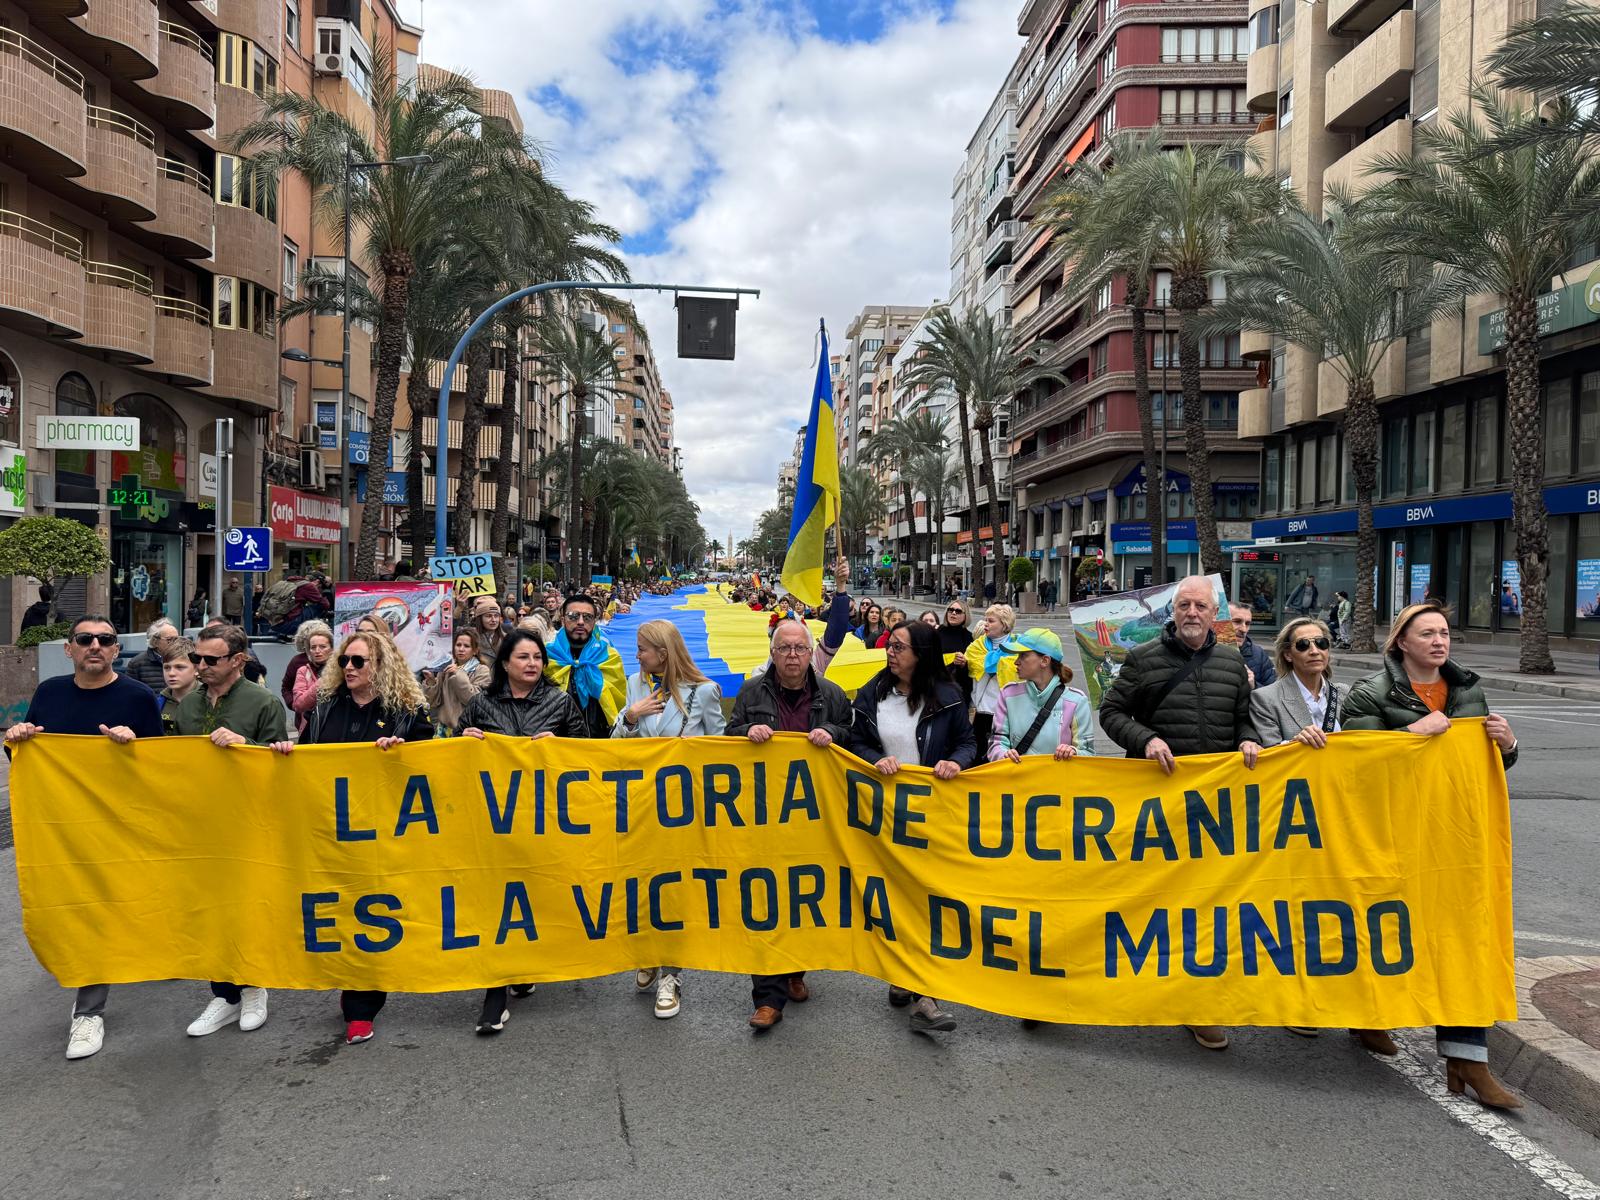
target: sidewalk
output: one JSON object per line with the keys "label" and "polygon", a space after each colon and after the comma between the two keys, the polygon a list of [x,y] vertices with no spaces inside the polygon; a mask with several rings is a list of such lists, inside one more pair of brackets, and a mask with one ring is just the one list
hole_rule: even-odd
{"label": "sidewalk", "polygon": [[[1600,668],[1594,656],[1564,651],[1553,652],[1557,673],[1541,676],[1522,675],[1518,671],[1518,650],[1515,646],[1457,642],[1453,656],[1459,664],[1479,673],[1487,693],[1516,692],[1600,703]],[[1361,655],[1348,652],[1334,652],[1334,665],[1343,681],[1363,677],[1382,669],[1381,654]],[[1063,605],[1053,613],[1018,613],[1018,627],[1045,626],[1067,639],[1072,625]],[[913,616],[930,609],[942,617],[945,605],[921,601],[898,601],[890,599],[877,602],[898,606]],[[974,615],[982,612],[982,604],[971,605]]]}
{"label": "sidewalk", "polygon": [[1516,960],[1516,986],[1519,1018],[1515,1023],[1501,1023],[1489,1031],[1491,1066],[1506,1084],[1562,1115],[1587,1132],[1600,1138],[1600,957],[1559,956]]}

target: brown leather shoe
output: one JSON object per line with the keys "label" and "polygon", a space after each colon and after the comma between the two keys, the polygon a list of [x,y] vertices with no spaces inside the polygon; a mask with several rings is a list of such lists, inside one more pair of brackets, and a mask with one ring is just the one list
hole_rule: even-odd
{"label": "brown leather shoe", "polygon": [[1388,1031],[1377,1029],[1355,1029],[1350,1030],[1351,1035],[1357,1038],[1366,1050],[1387,1057],[1398,1056],[1399,1048]]}
{"label": "brown leather shoe", "polygon": [[749,1019],[748,1024],[757,1032],[766,1032],[783,1019],[782,1010],[771,1006],[760,1006]]}
{"label": "brown leather shoe", "polygon": [[788,976],[787,985],[787,992],[789,1000],[793,1002],[806,1002],[810,997],[809,988],[802,975],[796,974]]}
{"label": "brown leather shoe", "polygon": [[1522,1108],[1521,1099],[1503,1087],[1493,1075],[1486,1063],[1456,1058],[1447,1058],[1447,1089],[1454,1094],[1462,1094],[1469,1086],[1482,1106],[1509,1110]]}

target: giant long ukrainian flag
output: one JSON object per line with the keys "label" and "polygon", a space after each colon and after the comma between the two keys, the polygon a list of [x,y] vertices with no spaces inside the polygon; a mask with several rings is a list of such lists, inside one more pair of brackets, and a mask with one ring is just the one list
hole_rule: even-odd
{"label": "giant long ukrainian flag", "polygon": [[823,324],[817,373],[797,485],[788,548],[781,576],[782,587],[809,606],[821,604],[826,530],[836,520],[839,503],[839,472],[826,330]]}

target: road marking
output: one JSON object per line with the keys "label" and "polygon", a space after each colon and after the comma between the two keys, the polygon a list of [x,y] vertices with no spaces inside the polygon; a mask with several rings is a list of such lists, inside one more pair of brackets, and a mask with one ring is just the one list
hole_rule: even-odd
{"label": "road marking", "polygon": [[1532,715],[1520,712],[1508,714],[1516,716],[1518,720],[1532,720],[1553,723],[1565,724],[1586,729],[1595,729],[1595,722],[1564,720],[1557,718]]}
{"label": "road marking", "polygon": [[1514,938],[1530,941],[1578,947],[1600,951],[1600,941],[1591,940],[1580,937],[1570,937],[1519,930],[1514,930]]}
{"label": "road marking", "polygon": [[1541,1148],[1504,1118],[1467,1097],[1450,1094],[1431,1052],[1425,1049],[1426,1035],[1402,1032],[1397,1037],[1402,1052],[1394,1058],[1375,1056],[1399,1073],[1419,1091],[1446,1111],[1447,1115],[1484,1139],[1551,1189],[1570,1200],[1600,1200],[1600,1188],[1565,1162]]}

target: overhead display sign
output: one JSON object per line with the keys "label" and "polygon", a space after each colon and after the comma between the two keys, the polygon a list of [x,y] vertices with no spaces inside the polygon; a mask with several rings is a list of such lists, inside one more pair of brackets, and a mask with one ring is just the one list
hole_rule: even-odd
{"label": "overhead display sign", "polygon": [[37,418],[36,445],[38,449],[85,450],[134,450],[140,446],[140,422],[139,418],[83,416],[63,416],[43,414]]}

